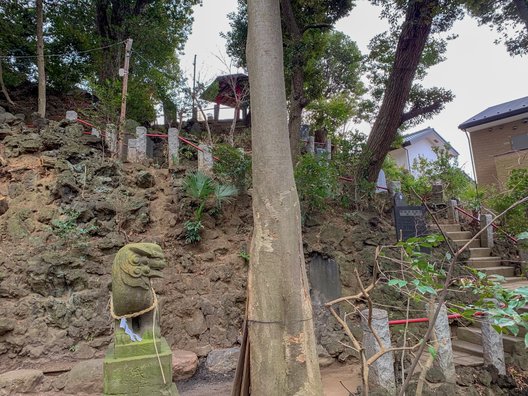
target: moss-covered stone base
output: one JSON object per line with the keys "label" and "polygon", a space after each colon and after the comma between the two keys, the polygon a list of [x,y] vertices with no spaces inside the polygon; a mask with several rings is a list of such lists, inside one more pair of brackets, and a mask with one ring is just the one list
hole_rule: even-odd
{"label": "moss-covered stone base", "polygon": [[104,359],[104,396],[122,396],[126,395],[135,396],[179,396],[176,386],[172,382],[172,353],[165,339],[161,338],[159,351],[159,355],[167,383],[164,384],[157,355],[153,354],[138,356],[116,357],[114,345],[111,345]]}

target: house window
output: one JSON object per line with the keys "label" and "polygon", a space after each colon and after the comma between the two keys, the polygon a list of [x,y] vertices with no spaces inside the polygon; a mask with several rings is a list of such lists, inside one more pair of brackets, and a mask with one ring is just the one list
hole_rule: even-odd
{"label": "house window", "polygon": [[511,138],[512,150],[516,150],[514,151],[528,149],[528,135],[521,135],[519,136],[514,136]]}

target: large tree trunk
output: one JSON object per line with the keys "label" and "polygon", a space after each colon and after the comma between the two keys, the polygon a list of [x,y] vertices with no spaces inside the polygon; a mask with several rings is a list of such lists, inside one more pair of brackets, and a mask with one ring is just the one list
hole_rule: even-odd
{"label": "large tree trunk", "polygon": [[307,104],[304,95],[304,56],[301,49],[302,37],[302,32],[296,20],[290,0],[280,0],[283,21],[294,51],[292,62],[292,70],[290,100],[290,106],[288,126],[289,137],[292,160],[293,165],[296,165],[300,152],[300,131],[302,120],[302,111]]}
{"label": "large tree trunk", "polygon": [[43,5],[42,0],[36,0],[37,26],[37,58],[38,80],[38,113],[40,117],[44,118],[46,114],[46,83],[45,68],[44,51],[43,28]]}
{"label": "large tree trunk", "polygon": [[388,81],[381,107],[368,139],[365,154],[369,158],[364,162],[365,168],[359,173],[365,175],[369,182],[376,181],[386,156],[390,149],[402,121],[402,117],[412,84],[421,56],[431,30],[432,21],[439,5],[437,0],[410,0],[407,8],[406,15],[399,38],[393,66]]}
{"label": "large tree trunk", "polygon": [[287,116],[284,79],[281,25],[279,0],[249,0],[248,5],[249,26],[248,31],[247,55],[252,107],[253,193],[254,228],[250,252],[250,264],[248,284],[248,329],[249,333],[251,390],[253,395],[323,395],[316,350],[311,305],[305,267],[301,234],[299,202],[295,185],[287,134]]}

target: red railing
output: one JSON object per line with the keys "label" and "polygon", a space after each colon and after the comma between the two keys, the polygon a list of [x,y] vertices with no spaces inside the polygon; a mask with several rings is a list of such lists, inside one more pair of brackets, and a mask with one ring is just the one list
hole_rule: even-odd
{"label": "red railing", "polygon": [[[518,240],[514,237],[509,234],[504,230],[494,223],[492,223],[492,227],[494,230],[502,232],[508,239],[516,244],[517,244]],[[461,208],[455,205],[455,209],[466,216],[476,221],[479,221],[479,219]]]}
{"label": "red railing", "polygon": [[[189,145],[202,152],[206,152],[204,150],[190,141],[180,136],[178,136],[179,140],[180,140]],[[77,122],[83,125],[96,129],[96,127],[92,124],[86,121],[80,119],[76,119]],[[168,134],[146,134],[146,136],[151,137],[168,138]],[[219,157],[213,156],[213,159],[220,161]],[[87,132],[82,132],[85,134],[91,134],[91,132],[85,131]]]}
{"label": "red railing", "polygon": [[[430,318],[424,317],[423,318],[405,319],[392,320],[387,323],[390,325],[402,325],[406,324],[419,323],[428,322]],[[460,314],[450,314],[449,316],[448,314],[448,319],[458,319],[464,317]],[[476,312],[473,316],[482,316],[485,314],[481,312]]]}

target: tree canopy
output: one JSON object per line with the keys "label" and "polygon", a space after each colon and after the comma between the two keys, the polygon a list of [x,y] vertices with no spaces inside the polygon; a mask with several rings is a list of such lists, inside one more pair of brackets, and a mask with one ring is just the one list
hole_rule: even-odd
{"label": "tree canopy", "polygon": [[[129,90],[129,116],[140,122],[150,121],[155,117],[154,106],[155,102],[169,102],[179,79],[179,70],[177,54],[184,46],[192,25],[192,7],[202,1],[198,0],[145,1],[110,0],[44,0],[44,33],[47,82],[50,88],[65,92],[76,86],[90,86],[97,94],[120,96],[120,82],[118,71],[123,62],[124,46],[122,42],[129,37],[134,40],[130,71]],[[6,0],[0,7],[0,26],[6,37],[0,44],[0,52],[3,57],[4,79],[8,87],[15,87],[26,81],[34,82],[36,78],[35,10],[33,0]]]}

